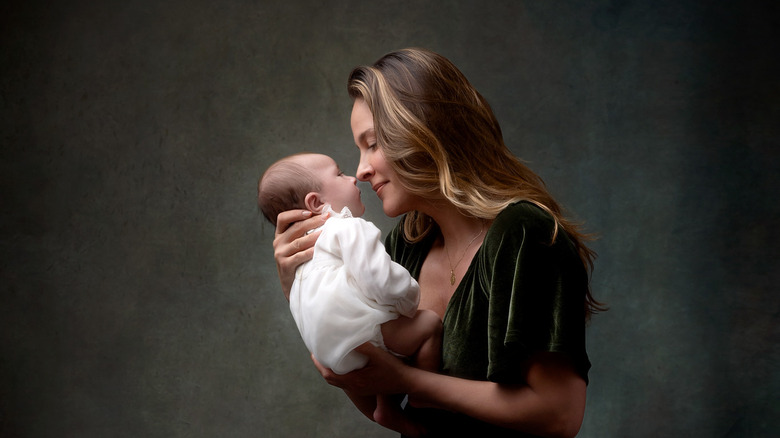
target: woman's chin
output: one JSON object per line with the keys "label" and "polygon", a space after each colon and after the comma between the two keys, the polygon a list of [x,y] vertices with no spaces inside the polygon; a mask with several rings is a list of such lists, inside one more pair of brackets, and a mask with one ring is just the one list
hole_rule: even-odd
{"label": "woman's chin", "polygon": [[391,218],[395,218],[405,213],[405,211],[400,211],[397,209],[393,208],[389,206],[387,208],[383,203],[383,211],[385,215]]}

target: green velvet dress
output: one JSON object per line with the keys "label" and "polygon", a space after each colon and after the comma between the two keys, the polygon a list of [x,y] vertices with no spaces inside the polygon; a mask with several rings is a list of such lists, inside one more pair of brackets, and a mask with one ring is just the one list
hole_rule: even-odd
{"label": "green velvet dress", "polygon": [[[550,244],[554,224],[551,216],[531,203],[519,202],[508,207],[497,216],[448,305],[443,320],[442,373],[461,378],[511,384],[524,384],[523,367],[525,361],[535,352],[559,352],[567,355],[586,382],[590,366],[585,347],[585,319],[584,302],[588,284],[588,275],[570,239],[561,229],[554,244]],[[426,424],[433,436],[524,437],[529,435],[503,429],[457,414],[433,410],[407,408],[408,412]],[[439,232],[431,232],[421,241],[411,245],[402,238],[400,223],[386,238],[386,248],[394,260],[404,266],[418,279],[423,262]]]}

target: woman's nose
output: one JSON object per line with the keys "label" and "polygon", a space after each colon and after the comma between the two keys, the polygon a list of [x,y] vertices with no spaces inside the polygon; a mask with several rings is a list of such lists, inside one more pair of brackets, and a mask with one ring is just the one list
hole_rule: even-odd
{"label": "woman's nose", "polygon": [[373,173],[373,169],[369,163],[362,156],[356,172],[356,178],[361,181],[368,181]]}

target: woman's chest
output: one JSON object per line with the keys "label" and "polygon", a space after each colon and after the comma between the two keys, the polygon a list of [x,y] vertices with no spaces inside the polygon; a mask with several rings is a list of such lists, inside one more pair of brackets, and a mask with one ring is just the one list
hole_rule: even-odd
{"label": "woman's chest", "polygon": [[449,302],[458,287],[458,284],[452,284],[449,280],[451,274],[448,266],[436,257],[436,254],[432,251],[423,264],[418,280],[420,287],[420,308],[432,310],[443,318]]}

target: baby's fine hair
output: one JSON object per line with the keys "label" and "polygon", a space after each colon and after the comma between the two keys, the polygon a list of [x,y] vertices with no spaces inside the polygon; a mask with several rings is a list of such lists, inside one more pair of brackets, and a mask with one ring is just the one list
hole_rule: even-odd
{"label": "baby's fine hair", "polygon": [[258,204],[265,218],[275,226],[277,222],[277,216],[282,212],[293,209],[305,208],[304,200],[307,194],[321,189],[319,180],[306,168],[292,159],[300,154],[296,154],[281,159],[270,166],[261,177],[258,183]]}

